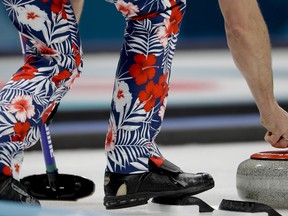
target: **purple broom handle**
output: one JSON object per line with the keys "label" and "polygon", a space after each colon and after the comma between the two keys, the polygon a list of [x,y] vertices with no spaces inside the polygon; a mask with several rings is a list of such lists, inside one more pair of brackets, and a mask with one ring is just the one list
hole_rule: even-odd
{"label": "purple broom handle", "polygon": [[50,134],[49,127],[45,124],[43,124],[41,128],[41,143],[42,151],[44,156],[46,168],[47,173],[52,173],[57,172],[56,162],[54,156],[53,147]]}

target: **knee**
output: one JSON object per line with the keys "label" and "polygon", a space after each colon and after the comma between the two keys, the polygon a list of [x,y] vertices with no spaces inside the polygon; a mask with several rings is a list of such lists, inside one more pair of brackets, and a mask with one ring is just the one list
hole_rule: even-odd
{"label": "knee", "polygon": [[49,46],[45,44],[33,43],[33,40],[28,39],[24,42],[25,46],[25,51],[24,49],[25,55],[26,63],[31,63],[29,64],[35,65],[35,68],[42,67],[48,67],[48,65],[58,65],[59,70],[67,70],[73,74],[75,69],[80,73],[83,67],[83,53],[82,49],[81,44],[77,44],[72,41],[67,45],[67,49],[61,49],[58,47]]}

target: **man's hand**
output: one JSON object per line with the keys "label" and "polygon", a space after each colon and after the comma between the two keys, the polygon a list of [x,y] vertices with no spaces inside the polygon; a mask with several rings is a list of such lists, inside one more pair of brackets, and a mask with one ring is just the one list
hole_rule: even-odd
{"label": "man's hand", "polygon": [[288,113],[280,107],[278,106],[273,112],[268,115],[266,115],[262,114],[261,119],[261,124],[267,129],[267,133],[265,135],[264,139],[274,147],[277,148],[287,148],[288,146]]}

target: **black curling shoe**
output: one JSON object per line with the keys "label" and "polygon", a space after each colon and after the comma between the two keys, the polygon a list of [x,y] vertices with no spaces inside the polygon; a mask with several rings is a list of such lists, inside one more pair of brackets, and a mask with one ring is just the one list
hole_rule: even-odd
{"label": "black curling shoe", "polygon": [[197,174],[183,172],[180,168],[169,161],[164,159],[160,162],[156,159],[151,158],[149,162],[149,172],[137,174],[120,174],[107,172],[105,173],[104,192],[105,192],[104,203],[107,209],[114,209],[130,207],[146,204],[150,198],[159,197],[173,197],[185,195],[194,195],[210,189],[214,187],[214,181],[211,175],[207,173],[195,173]]}
{"label": "black curling shoe", "polygon": [[40,202],[32,196],[28,194],[28,193],[25,187],[18,181],[9,176],[3,175],[0,174],[0,200],[13,201],[19,202],[25,204],[29,204],[36,205],[40,206]]}

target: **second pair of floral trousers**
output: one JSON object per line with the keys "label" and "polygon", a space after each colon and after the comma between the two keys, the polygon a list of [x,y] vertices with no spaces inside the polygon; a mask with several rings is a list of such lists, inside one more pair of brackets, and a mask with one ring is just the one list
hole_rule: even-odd
{"label": "second pair of floral trousers", "polygon": [[46,121],[52,110],[60,101],[70,88],[75,78],[79,77],[82,67],[82,53],[78,27],[72,6],[69,0],[23,0],[19,1],[11,0],[1,0],[5,7],[7,14],[18,31],[25,46],[25,58],[24,65],[13,75],[0,92],[0,173],[7,175],[11,175],[19,172],[19,165],[12,163],[14,158],[22,154],[23,151],[33,145],[39,140],[41,127]]}

